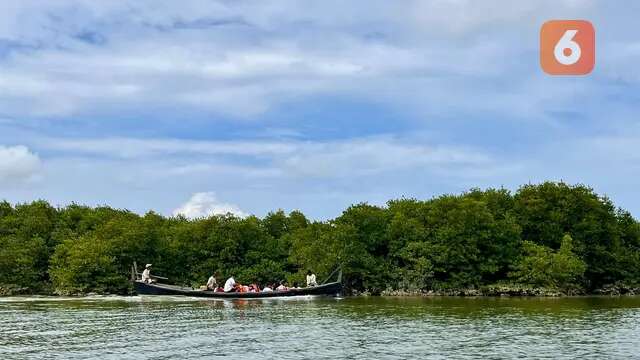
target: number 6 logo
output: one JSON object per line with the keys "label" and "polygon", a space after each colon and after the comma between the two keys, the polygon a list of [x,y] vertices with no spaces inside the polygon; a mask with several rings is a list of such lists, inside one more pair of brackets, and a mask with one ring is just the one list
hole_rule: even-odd
{"label": "number 6 logo", "polygon": [[[564,65],[571,65],[576,63],[580,59],[581,53],[581,49],[578,43],[572,40],[578,31],[576,30],[567,30],[564,34],[560,39],[554,48],[554,53],[555,59],[559,62]],[[569,55],[565,55],[565,50],[569,50]]]}
{"label": "number 6 logo", "polygon": [[582,75],[590,73],[594,67],[595,63],[595,30],[590,22],[582,20],[552,20],[543,24],[540,34],[540,61],[542,69],[547,73],[553,75]]}

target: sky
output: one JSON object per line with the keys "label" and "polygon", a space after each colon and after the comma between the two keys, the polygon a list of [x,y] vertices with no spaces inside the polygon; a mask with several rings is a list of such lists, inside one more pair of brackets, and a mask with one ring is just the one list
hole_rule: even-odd
{"label": "sky", "polygon": [[[107,205],[143,213],[152,210],[168,216],[178,214],[195,217],[227,212],[263,216],[273,210],[300,210],[313,219],[334,218],[350,205],[362,202],[379,205],[396,198],[426,198],[475,188],[502,187],[515,191],[521,185],[549,180],[588,185],[634,215],[640,214],[640,121],[640,33],[637,28],[640,3],[632,1],[475,1],[469,0],[399,1],[168,1],[146,0],[105,2],[72,0],[24,1],[0,3],[0,198],[15,203],[44,199],[60,207],[68,204]],[[584,19],[592,22],[596,32],[596,66],[587,76],[547,76],[539,67],[539,30],[550,19]]]}

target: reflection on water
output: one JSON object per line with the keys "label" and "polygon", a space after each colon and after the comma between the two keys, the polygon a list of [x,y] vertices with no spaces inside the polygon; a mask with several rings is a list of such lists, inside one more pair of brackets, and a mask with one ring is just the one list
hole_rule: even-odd
{"label": "reflection on water", "polygon": [[302,298],[235,300],[196,299],[172,297],[15,298],[0,298],[0,358],[155,358],[217,357],[282,358],[385,358],[464,357],[503,358],[507,357],[564,358],[640,357],[640,297],[532,298]]}

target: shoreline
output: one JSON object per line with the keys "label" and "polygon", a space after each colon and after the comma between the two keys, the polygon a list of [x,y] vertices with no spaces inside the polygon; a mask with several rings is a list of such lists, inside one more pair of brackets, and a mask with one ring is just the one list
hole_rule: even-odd
{"label": "shoreline", "polygon": [[613,286],[588,292],[577,289],[564,290],[549,288],[519,287],[497,286],[489,286],[478,289],[461,289],[441,290],[437,291],[433,290],[426,291],[422,290],[390,290],[384,291],[379,295],[384,296],[413,296],[434,297],[441,296],[464,297],[568,297],[591,296],[635,296],[640,295],[640,287]]}
{"label": "shoreline", "polygon": [[[640,296],[640,288],[635,288],[628,291],[599,291],[587,293],[588,292],[563,292],[558,290],[537,288],[530,288],[532,289],[518,290],[491,291],[475,289],[460,289],[443,291],[393,290],[386,290],[378,294],[373,294],[367,291],[347,293],[339,296],[346,297],[373,297],[390,298],[413,297],[435,298],[442,297],[473,298],[568,298],[591,297],[627,297]],[[86,293],[82,294],[70,294],[40,293],[0,293],[0,298],[23,297],[64,298],[75,298],[79,299],[93,297],[129,297],[142,296],[137,294]]]}

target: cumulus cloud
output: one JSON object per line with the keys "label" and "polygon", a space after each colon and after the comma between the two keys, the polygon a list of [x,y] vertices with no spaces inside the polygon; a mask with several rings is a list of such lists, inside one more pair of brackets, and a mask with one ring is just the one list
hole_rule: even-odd
{"label": "cumulus cloud", "polygon": [[41,166],[41,162],[37,154],[32,153],[26,146],[0,146],[0,182],[14,183],[28,181],[34,179]]}
{"label": "cumulus cloud", "polygon": [[217,198],[215,192],[200,192],[192,195],[188,201],[173,211],[173,215],[176,216],[181,215],[192,219],[206,217],[214,215],[222,215],[231,214],[242,217],[248,216],[247,214],[241,210],[236,205],[228,203],[220,202]]}

